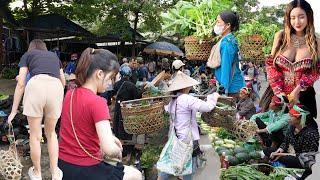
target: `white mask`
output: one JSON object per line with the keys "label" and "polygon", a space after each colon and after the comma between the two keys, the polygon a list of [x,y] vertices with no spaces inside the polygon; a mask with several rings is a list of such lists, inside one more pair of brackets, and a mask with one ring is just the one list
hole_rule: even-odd
{"label": "white mask", "polygon": [[220,35],[222,34],[224,30],[224,26],[223,25],[221,26],[220,24],[220,26],[216,24],[214,27],[214,30],[215,34]]}

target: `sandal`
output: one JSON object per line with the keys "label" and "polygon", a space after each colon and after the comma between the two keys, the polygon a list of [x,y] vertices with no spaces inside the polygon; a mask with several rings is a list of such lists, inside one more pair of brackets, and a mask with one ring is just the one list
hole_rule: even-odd
{"label": "sandal", "polygon": [[63,176],[63,173],[60,168],[56,168],[58,169],[57,174],[58,172],[58,176],[56,177],[53,176],[53,173],[52,176],[52,180],[62,180]]}
{"label": "sandal", "polygon": [[34,167],[33,166],[29,168],[28,173],[28,174],[30,178],[30,180],[42,180],[41,174],[40,176],[36,176],[34,172]]}

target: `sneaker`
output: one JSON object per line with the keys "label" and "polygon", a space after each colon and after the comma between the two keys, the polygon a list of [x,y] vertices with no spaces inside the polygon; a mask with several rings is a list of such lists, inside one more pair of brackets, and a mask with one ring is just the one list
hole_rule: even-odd
{"label": "sneaker", "polygon": [[63,173],[60,168],[56,168],[58,169],[58,177],[53,177],[53,174],[52,176],[52,180],[62,180],[63,176]]}
{"label": "sneaker", "polygon": [[42,180],[41,174],[40,176],[36,176],[34,172],[34,167],[33,166],[29,168],[28,173],[28,174],[30,178],[30,180]]}

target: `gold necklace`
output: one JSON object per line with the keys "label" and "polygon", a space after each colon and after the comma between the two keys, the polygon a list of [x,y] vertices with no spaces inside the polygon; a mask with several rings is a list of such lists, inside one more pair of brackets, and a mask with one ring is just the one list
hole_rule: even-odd
{"label": "gold necklace", "polygon": [[300,37],[294,34],[292,34],[291,37],[291,45],[295,48],[299,48],[304,45],[306,44],[306,40],[304,36],[302,37]]}

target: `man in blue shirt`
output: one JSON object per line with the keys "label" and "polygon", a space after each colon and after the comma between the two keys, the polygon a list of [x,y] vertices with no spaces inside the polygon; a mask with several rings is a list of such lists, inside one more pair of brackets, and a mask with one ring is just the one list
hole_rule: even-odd
{"label": "man in blue shirt", "polygon": [[78,54],[76,53],[72,53],[71,56],[71,60],[67,65],[65,69],[65,73],[69,74],[69,75],[73,73],[74,74],[76,69],[78,57]]}
{"label": "man in blue shirt", "polygon": [[142,57],[137,57],[137,60],[140,66],[138,70],[138,80],[144,82],[146,82],[148,78],[148,70],[144,63],[144,61]]}

